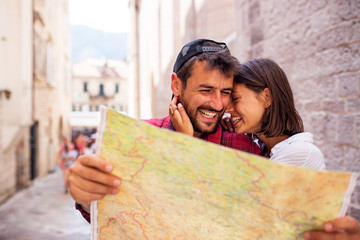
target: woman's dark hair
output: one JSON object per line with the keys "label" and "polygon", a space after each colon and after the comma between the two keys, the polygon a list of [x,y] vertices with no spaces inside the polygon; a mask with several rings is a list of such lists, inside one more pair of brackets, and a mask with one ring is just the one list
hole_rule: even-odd
{"label": "woman's dark hair", "polygon": [[261,93],[266,88],[270,89],[271,97],[271,105],[264,112],[261,130],[259,133],[261,133],[269,137],[274,137],[282,135],[287,135],[291,136],[304,131],[303,123],[301,118],[295,107],[292,91],[286,75],[279,65],[269,59],[264,59],[255,59],[242,64],[241,70],[234,78],[234,82],[244,85],[251,90],[257,93]]}

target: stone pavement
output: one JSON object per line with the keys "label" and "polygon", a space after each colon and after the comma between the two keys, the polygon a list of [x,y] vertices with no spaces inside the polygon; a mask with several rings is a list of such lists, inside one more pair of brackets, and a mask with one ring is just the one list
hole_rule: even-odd
{"label": "stone pavement", "polygon": [[17,193],[0,207],[0,240],[10,239],[13,240],[28,240],[32,239],[43,240],[90,240],[90,226],[77,210],[74,208],[74,201],[69,194],[64,194],[64,187],[62,177],[62,173],[59,171],[37,179],[33,183],[30,187]]}

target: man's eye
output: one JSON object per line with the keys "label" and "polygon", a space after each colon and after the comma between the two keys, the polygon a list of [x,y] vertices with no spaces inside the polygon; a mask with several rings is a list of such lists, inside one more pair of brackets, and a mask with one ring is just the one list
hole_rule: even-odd
{"label": "man's eye", "polygon": [[231,101],[235,102],[240,98],[236,97],[231,99],[233,100]]}
{"label": "man's eye", "polygon": [[226,91],[221,93],[224,95],[230,95],[231,93],[232,92],[228,92]]}
{"label": "man's eye", "polygon": [[209,93],[211,91],[208,89],[202,89],[204,90],[200,90],[200,92],[205,93]]}

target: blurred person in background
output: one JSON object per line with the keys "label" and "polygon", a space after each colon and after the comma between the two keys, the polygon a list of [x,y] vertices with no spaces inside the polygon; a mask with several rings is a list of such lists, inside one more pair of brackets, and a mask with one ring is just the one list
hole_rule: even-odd
{"label": "blurred person in background", "polygon": [[67,138],[63,136],[63,143],[60,147],[59,153],[58,156],[58,165],[62,171],[63,174],[64,190],[65,193],[68,193],[68,189],[69,185],[68,186],[69,169],[74,163],[76,160],[78,156],[78,152],[75,148],[75,144],[72,142],[68,142]]}
{"label": "blurred person in background", "polygon": [[82,133],[81,132],[77,134],[76,134],[73,141],[75,145],[75,148],[78,152],[78,156],[83,155],[86,150],[88,142],[88,137]]}
{"label": "blurred person in background", "polygon": [[97,133],[95,132],[96,133],[92,133],[90,136],[88,146],[87,152],[84,154],[95,154],[96,148],[96,141]]}

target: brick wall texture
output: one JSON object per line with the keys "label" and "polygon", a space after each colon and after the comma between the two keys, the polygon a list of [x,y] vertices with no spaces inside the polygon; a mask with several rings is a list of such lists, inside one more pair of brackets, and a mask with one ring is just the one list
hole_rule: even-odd
{"label": "brick wall texture", "polygon": [[[231,44],[238,54],[241,61],[257,57],[270,57],[280,64],[287,74],[293,90],[297,108],[304,121],[305,130],[313,133],[315,143],[323,152],[328,170],[350,171],[360,173],[360,0],[321,0],[317,1],[299,0],[272,0],[264,1],[256,0],[254,1],[236,1],[236,10],[240,9],[243,14],[238,22],[236,31],[237,36]],[[357,185],[348,214],[360,220],[360,180],[358,180]]]}

